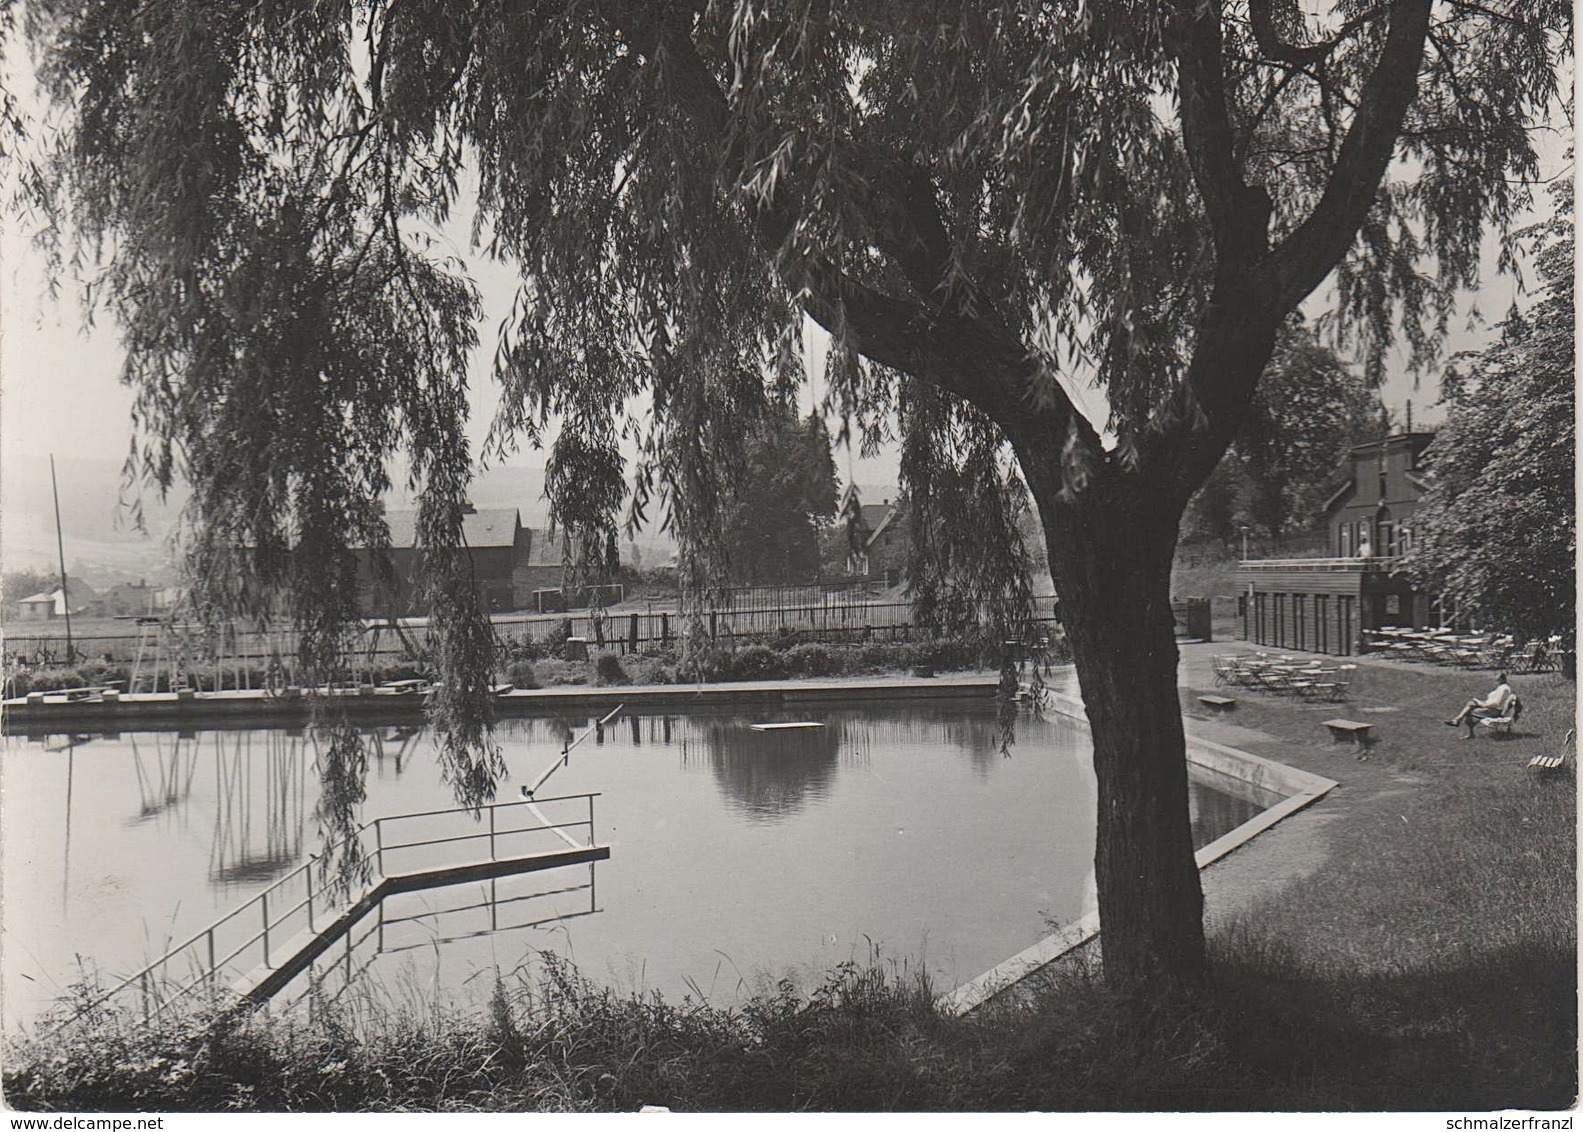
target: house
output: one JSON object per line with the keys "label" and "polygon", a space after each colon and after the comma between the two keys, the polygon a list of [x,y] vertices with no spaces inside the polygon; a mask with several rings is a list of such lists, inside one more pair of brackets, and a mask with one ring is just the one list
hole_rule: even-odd
{"label": "house", "polygon": [[[546,541],[545,534],[522,526],[517,508],[476,509],[469,507],[463,515],[463,542],[469,556],[480,605],[487,613],[530,607],[537,582],[560,586],[560,561],[557,554],[553,571],[541,562],[535,566],[534,544]],[[390,577],[382,577],[375,569],[375,553],[366,547],[357,551],[363,613],[367,616],[400,616],[426,613],[418,577],[420,553],[416,545],[417,511],[391,511],[385,516],[390,535]]]}
{"label": "house", "polygon": [[1397,433],[1351,449],[1346,481],[1325,503],[1323,511],[1331,555],[1338,558],[1365,557],[1395,558],[1410,550],[1412,539],[1411,520],[1428,485],[1420,462],[1434,436],[1431,432]]}
{"label": "house", "polygon": [[68,608],[67,597],[71,616],[90,616],[98,613],[100,600],[94,590],[79,580],[68,577],[65,589],[59,588],[20,599],[17,604],[19,621],[46,621],[66,618]]}
{"label": "house", "polygon": [[905,572],[909,535],[907,515],[903,501],[884,499],[878,504],[862,504],[855,485],[849,485],[840,503],[840,513],[846,517],[850,550],[847,566],[850,573],[882,581],[887,585],[897,585]]}
{"label": "house", "polygon": [[1423,460],[1434,433],[1406,431],[1353,447],[1342,470],[1341,483],[1322,507],[1329,557],[1313,559],[1244,560],[1237,573],[1244,638],[1263,645],[1345,655],[1360,650],[1363,631],[1392,626],[1423,626],[1439,622],[1438,600],[1414,589],[1407,575],[1396,570],[1396,561],[1412,547],[1413,519],[1428,485]]}
{"label": "house", "polygon": [[62,590],[58,588],[51,592],[35,594],[18,601],[18,620],[27,622],[50,620],[64,616],[65,604]]}

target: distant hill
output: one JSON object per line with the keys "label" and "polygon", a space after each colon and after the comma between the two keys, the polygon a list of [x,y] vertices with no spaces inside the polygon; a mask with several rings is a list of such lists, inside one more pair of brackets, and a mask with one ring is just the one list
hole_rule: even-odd
{"label": "distant hill", "polygon": [[[95,586],[126,580],[167,580],[171,573],[167,540],[188,493],[181,488],[166,502],[149,492],[142,501],[146,533],[135,530],[132,515],[123,504],[121,461],[110,457],[57,455],[55,462],[59,491],[62,539],[70,572]],[[55,518],[49,463],[34,467],[7,463],[0,484],[0,568],[58,570]]]}
{"label": "distant hill", "polygon": [[[142,500],[146,533],[136,530],[123,498],[121,460],[88,455],[56,455],[63,539],[69,571],[95,587],[105,588],[119,581],[167,582],[174,576],[168,539],[190,494],[183,485],[174,488],[168,501],[149,491]],[[58,570],[54,514],[49,464],[34,467],[6,463],[0,485],[0,570]],[[470,489],[471,502],[479,508],[514,507],[520,511],[524,525],[541,530],[549,525],[549,505],[544,496],[544,469],[524,466],[497,466],[478,472]],[[625,559],[635,540],[645,567],[668,561],[676,552],[675,538],[659,530],[661,515],[655,510],[647,527],[632,541],[623,533],[619,541]],[[895,484],[858,484],[863,501],[875,503],[897,497]],[[412,506],[411,498],[397,491],[389,504],[394,508]]]}

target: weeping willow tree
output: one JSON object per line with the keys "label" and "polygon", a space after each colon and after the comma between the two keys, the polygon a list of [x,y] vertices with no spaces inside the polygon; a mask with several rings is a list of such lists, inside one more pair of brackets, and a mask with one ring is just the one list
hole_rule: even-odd
{"label": "weeping willow tree", "polygon": [[[899,427],[904,476],[924,548],[913,557],[919,599],[939,625],[1017,619],[1025,607],[1015,502],[1025,492],[1038,511],[1093,733],[1100,802],[1096,863],[1107,978],[1130,992],[1201,984],[1206,968],[1167,586],[1180,516],[1239,429],[1283,318],[1329,278],[1341,344],[1364,352],[1376,377],[1394,332],[1427,359],[1457,290],[1475,281],[1481,233],[1518,215],[1537,167],[1529,129],[1554,98],[1572,33],[1567,0],[1065,0],[996,4],[890,0],[157,0],[136,4],[41,0],[27,8],[27,34],[63,127],[37,168],[37,194],[94,269],[97,299],[123,327],[144,470],[160,484],[182,474],[194,487],[193,562],[213,565],[230,546],[254,548],[216,600],[284,590],[317,658],[336,655],[354,602],[346,548],[385,535],[377,504],[397,456],[410,466],[443,677],[438,715],[458,779],[488,793],[487,634],[457,550],[470,460],[463,438],[466,366],[478,345],[479,294],[432,233],[463,209],[480,255],[515,267],[521,282],[492,352],[502,398],[490,446],[548,445],[552,506],[573,560],[597,563],[623,520],[663,519],[678,535],[688,593],[724,577],[718,513],[741,461],[740,436],[806,379],[798,346],[806,317],[829,332],[828,405],[859,438]],[[1090,421],[1073,400],[1079,383],[1104,391],[1109,418]]]}

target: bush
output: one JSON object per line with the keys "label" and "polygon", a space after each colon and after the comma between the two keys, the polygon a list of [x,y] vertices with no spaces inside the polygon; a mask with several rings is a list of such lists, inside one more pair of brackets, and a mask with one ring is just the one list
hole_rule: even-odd
{"label": "bush", "polygon": [[502,641],[506,661],[530,661],[540,659],[546,655],[546,648],[544,643],[535,640],[530,630],[525,628],[520,636],[507,636]]}
{"label": "bush", "polygon": [[596,658],[594,664],[594,676],[596,685],[623,685],[631,682],[623,666],[619,655],[613,652],[601,652]]}
{"label": "bush", "polygon": [[529,659],[517,659],[511,661],[505,669],[505,677],[515,688],[528,689],[537,689],[541,686],[533,664]]}
{"label": "bush", "polygon": [[718,651],[703,661],[705,680],[712,682],[782,678],[788,673],[784,654],[762,644],[751,644],[738,648]]}
{"label": "bush", "polygon": [[784,660],[788,673],[794,676],[805,677],[823,677],[837,674],[841,670],[841,666],[829,648],[821,644],[809,643],[794,646],[786,652]]}
{"label": "bush", "polygon": [[587,662],[570,662],[553,657],[549,657],[534,666],[541,687],[549,687],[561,685],[581,685],[587,682]]}

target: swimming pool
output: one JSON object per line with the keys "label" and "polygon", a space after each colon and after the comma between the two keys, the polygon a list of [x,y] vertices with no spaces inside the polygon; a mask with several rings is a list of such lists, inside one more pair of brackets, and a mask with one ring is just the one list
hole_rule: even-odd
{"label": "swimming pool", "polygon": [[[514,971],[546,950],[571,959],[585,976],[616,989],[729,1001],[787,976],[806,986],[840,962],[878,954],[925,970],[941,990],[972,977],[1091,909],[1095,792],[1086,726],[1062,715],[1022,719],[1010,752],[1001,752],[993,705],[965,700],[797,709],[811,729],[758,732],[751,725],[792,716],[724,711],[624,715],[574,749],[540,793],[598,792],[595,837],[612,848],[609,861],[482,884],[408,894],[384,909],[392,924],[358,954],[359,984],[400,995],[466,995],[495,970]],[[27,1020],[74,978],[80,960],[109,974],[127,973],[243,901],[322,847],[329,813],[319,769],[324,753],[309,733],[279,729],[213,729],[4,740],[4,978],[6,1027]],[[426,729],[407,727],[368,728],[363,800],[340,798],[340,811],[365,820],[451,805]],[[499,792],[503,802],[540,776],[592,714],[504,721],[498,736],[510,777]],[[1254,815],[1270,799],[1226,794],[1199,781],[1192,792],[1195,837],[1200,846]]]}

